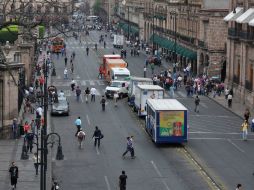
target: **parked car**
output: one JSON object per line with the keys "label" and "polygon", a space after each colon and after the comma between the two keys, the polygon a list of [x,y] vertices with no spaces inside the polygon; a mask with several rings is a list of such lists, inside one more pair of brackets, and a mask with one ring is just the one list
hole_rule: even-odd
{"label": "parked car", "polygon": [[160,58],[156,56],[151,56],[149,59],[149,63],[154,63],[156,65],[161,66],[161,58]]}
{"label": "parked car", "polygon": [[66,115],[68,116],[70,111],[69,106],[69,102],[68,102],[66,97],[58,97],[58,102],[53,103],[51,107],[51,115]]}

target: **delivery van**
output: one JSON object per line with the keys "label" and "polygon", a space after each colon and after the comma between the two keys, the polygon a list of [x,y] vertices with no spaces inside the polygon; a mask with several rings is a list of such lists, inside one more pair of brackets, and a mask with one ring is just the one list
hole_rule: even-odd
{"label": "delivery van", "polygon": [[137,87],[135,91],[134,109],[134,111],[137,111],[139,117],[144,116],[146,116],[147,113],[145,107],[146,107],[146,103],[147,99],[163,99],[164,97],[164,89],[158,85],[137,85]]}
{"label": "delivery van", "polygon": [[148,99],[146,107],[147,112],[145,129],[151,137],[155,143],[182,143],[187,141],[188,134],[187,121],[188,117],[187,116],[188,112],[187,108],[180,103],[180,102],[175,99]]}

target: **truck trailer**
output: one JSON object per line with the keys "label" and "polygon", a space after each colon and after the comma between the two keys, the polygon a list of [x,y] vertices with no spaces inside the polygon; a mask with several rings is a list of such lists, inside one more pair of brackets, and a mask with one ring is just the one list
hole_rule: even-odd
{"label": "truck trailer", "polygon": [[180,143],[187,142],[187,132],[188,134],[187,127],[187,121],[188,117],[187,116],[188,112],[187,108],[180,103],[180,102],[175,99],[148,99],[146,108],[147,112],[146,121],[146,130],[152,139],[156,143]]}

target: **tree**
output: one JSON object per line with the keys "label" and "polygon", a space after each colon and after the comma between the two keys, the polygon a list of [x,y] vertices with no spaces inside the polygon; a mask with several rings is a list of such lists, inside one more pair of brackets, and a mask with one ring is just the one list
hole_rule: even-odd
{"label": "tree", "polygon": [[[2,30],[6,33],[7,31],[14,36],[22,34],[32,38],[33,38],[37,32],[37,38],[42,38],[43,36],[42,34],[44,29],[42,27],[50,28],[50,26],[54,26],[55,31],[54,35],[67,32],[65,29],[68,23],[68,19],[70,14],[71,14],[72,10],[68,10],[69,7],[71,7],[71,0],[0,0],[0,34]],[[12,30],[13,26],[17,26],[19,29]]]}
{"label": "tree", "polygon": [[93,10],[96,15],[98,15],[100,11],[101,7],[101,0],[96,0],[93,6]]}

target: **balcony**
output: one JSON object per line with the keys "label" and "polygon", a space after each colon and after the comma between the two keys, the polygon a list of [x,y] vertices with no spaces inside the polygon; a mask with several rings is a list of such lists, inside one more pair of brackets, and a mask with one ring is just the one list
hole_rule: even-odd
{"label": "balcony", "polygon": [[233,39],[238,39],[239,37],[239,31],[238,31],[234,28],[228,28],[228,38]]}
{"label": "balcony", "polygon": [[240,31],[239,34],[240,39],[245,41],[252,42],[254,41],[254,34],[250,32],[242,31]]}
{"label": "balcony", "polygon": [[247,80],[245,80],[245,88],[250,91],[254,90],[253,89],[253,86],[252,82],[251,82]]}
{"label": "balcony", "polygon": [[240,80],[239,76],[234,75],[233,78],[233,82],[237,84],[239,84]]}
{"label": "balcony", "polygon": [[204,41],[198,40],[198,47],[206,50],[208,49],[207,45]]}

